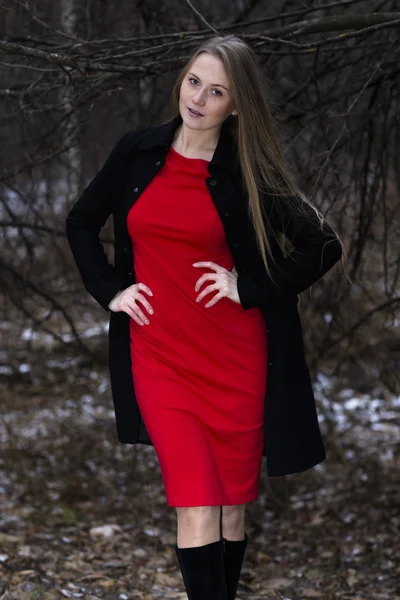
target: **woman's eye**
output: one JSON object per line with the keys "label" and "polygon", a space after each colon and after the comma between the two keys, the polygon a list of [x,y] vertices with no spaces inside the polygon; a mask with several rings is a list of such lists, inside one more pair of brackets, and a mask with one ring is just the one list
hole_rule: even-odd
{"label": "woman's eye", "polygon": [[[198,82],[198,80],[194,78],[189,78],[189,82],[194,82],[192,81]],[[219,96],[222,96],[222,94],[219,90],[218,91],[215,87],[213,91],[217,91]]]}

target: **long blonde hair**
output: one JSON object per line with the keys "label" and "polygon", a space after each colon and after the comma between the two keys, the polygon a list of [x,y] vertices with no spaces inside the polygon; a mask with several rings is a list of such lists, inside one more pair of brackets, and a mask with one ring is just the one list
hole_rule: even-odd
{"label": "long blonde hair", "polygon": [[[302,210],[301,199],[313,209],[321,227],[323,223],[323,217],[319,210],[308,200],[298,187],[295,178],[285,160],[279,139],[277,123],[270,110],[269,89],[264,73],[253,50],[245,41],[234,35],[212,37],[199,46],[190,59],[184,66],[175,83],[171,95],[173,111],[172,119],[179,115],[179,101],[181,84],[196,58],[205,51],[222,62],[230,84],[235,109],[238,113],[233,122],[232,132],[236,141],[241,168],[242,181],[248,196],[248,208],[251,221],[253,225],[259,250],[267,273],[271,277],[267,256],[275,263],[265,225],[268,222],[268,235],[274,235],[279,247],[285,256],[292,246],[280,232],[274,231],[268,219],[268,211],[261,200],[260,193],[267,192],[269,199],[287,197],[284,201],[291,202],[296,199],[295,209]],[[342,267],[345,254],[343,245],[335,230],[342,247]]]}

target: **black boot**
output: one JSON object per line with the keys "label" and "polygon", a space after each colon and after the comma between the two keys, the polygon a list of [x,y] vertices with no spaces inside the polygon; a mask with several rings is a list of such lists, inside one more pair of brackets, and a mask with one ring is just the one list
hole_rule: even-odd
{"label": "black boot", "polygon": [[175,544],[175,548],[185,587],[189,600],[228,600],[224,566],[224,541],[222,537],[219,541],[196,547],[180,548]]}
{"label": "black boot", "polygon": [[243,564],[246,547],[248,540],[246,532],[244,540],[232,541],[224,539],[225,547],[224,559],[226,580],[228,593],[227,600],[235,600],[242,566]]}

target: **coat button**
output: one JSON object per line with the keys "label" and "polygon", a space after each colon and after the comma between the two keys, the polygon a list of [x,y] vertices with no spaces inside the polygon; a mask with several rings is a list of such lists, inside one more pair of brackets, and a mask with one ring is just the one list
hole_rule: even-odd
{"label": "coat button", "polygon": [[210,181],[210,185],[214,186],[217,185],[217,181],[215,179],[211,179]]}
{"label": "coat button", "polygon": [[269,364],[270,367],[272,364],[272,362],[267,363]]}
{"label": "coat button", "polygon": [[225,214],[225,216],[229,218],[230,217],[230,213],[228,212],[223,213]]}
{"label": "coat button", "polygon": [[131,276],[133,275],[133,272],[129,272],[128,275]]}
{"label": "coat button", "polygon": [[155,162],[156,166],[159,166],[161,163],[160,159],[158,162],[157,160],[156,164]]}
{"label": "coat button", "polygon": [[135,187],[133,191],[136,193],[140,190],[139,189],[138,187]]}
{"label": "coat button", "polygon": [[237,242],[233,242],[233,246],[237,248],[238,246],[239,248],[239,244]]}
{"label": "coat button", "polygon": [[128,248],[124,247],[124,252],[127,253],[128,252]]}
{"label": "coat button", "polygon": [[243,271],[246,275],[248,273],[248,269],[246,268],[244,268]]}

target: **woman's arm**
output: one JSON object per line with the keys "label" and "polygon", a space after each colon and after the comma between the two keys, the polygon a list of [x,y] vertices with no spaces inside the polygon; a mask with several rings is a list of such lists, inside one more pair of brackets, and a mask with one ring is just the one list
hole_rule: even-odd
{"label": "woman's arm", "polygon": [[105,310],[109,310],[108,304],[121,288],[121,283],[118,277],[114,266],[109,263],[107,255],[99,239],[99,233],[113,209],[113,197],[118,191],[122,176],[122,169],[127,148],[131,146],[131,139],[132,133],[127,133],[118,142],[108,157],[102,168],[86,188],[69,213],[66,220],[66,231],[68,240],[85,288]]}
{"label": "woman's arm", "polygon": [[[286,258],[282,257],[278,260],[276,265],[271,264],[270,268],[274,282],[270,280],[265,270],[254,275],[243,273],[239,275],[237,283],[238,291],[242,306],[246,309],[283,302],[289,297],[293,298],[305,290],[318,280],[339,261],[342,255],[342,249],[341,244],[334,231],[324,219],[322,230],[317,217],[311,207],[300,198],[280,199],[279,211],[275,210],[275,217],[271,218],[274,229],[283,232],[294,246],[294,250]],[[307,215],[303,214],[300,210],[300,202]]]}

